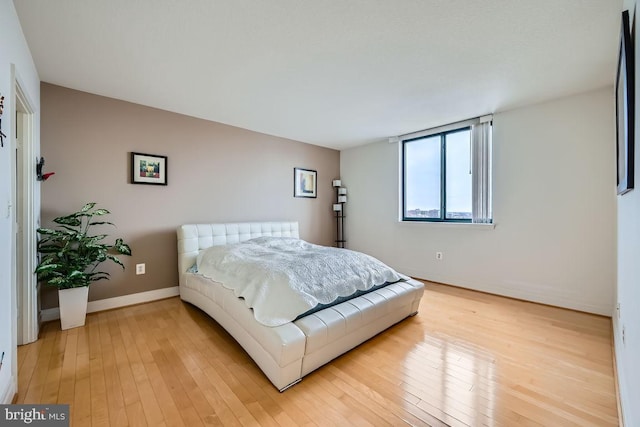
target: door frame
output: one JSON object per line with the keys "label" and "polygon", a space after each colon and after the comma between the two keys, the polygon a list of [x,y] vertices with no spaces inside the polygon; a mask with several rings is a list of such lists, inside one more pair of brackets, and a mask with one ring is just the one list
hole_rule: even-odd
{"label": "door frame", "polygon": [[[16,236],[18,223],[22,225],[21,251],[13,256],[22,258],[19,263],[17,258],[12,259],[12,279],[16,300],[15,308],[21,312],[21,322],[17,325],[17,311],[12,317],[16,322],[15,326],[17,345],[26,344],[37,340],[39,329],[39,317],[37,279],[34,271],[37,264],[37,256],[36,252],[37,236],[36,230],[39,225],[40,190],[36,177],[36,149],[38,145],[39,125],[32,99],[25,90],[15,67],[12,63],[11,70],[12,91],[11,96],[11,123],[16,126],[15,120],[19,114],[22,118],[16,122],[21,123],[21,155],[19,159],[13,154],[17,147],[17,136],[15,130],[11,132],[12,196],[12,248],[16,248]],[[17,265],[21,266],[21,272],[22,283],[17,283]],[[16,173],[20,173],[21,187],[16,189]],[[20,202],[20,209],[15,209]],[[20,300],[20,308],[16,307]],[[17,212],[21,213],[18,219]]]}

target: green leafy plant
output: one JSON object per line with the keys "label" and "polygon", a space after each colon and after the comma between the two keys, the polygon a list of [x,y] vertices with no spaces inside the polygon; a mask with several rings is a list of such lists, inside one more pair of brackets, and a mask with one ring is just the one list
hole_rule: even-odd
{"label": "green leafy plant", "polygon": [[119,265],[124,269],[124,265],[114,254],[131,256],[131,248],[119,237],[113,245],[102,242],[109,235],[105,234],[90,235],[90,231],[93,226],[108,225],[114,226],[112,222],[102,221],[93,221],[94,217],[100,217],[110,214],[108,210],[95,208],[96,203],[87,203],[80,211],[56,218],[52,221],[60,225],[56,229],[40,228],[36,231],[42,236],[38,246],[38,252],[43,255],[35,271],[39,280],[59,289],[64,289],[89,286],[91,282],[110,278],[110,274],[103,271],[96,271],[97,267],[105,261],[111,261]]}

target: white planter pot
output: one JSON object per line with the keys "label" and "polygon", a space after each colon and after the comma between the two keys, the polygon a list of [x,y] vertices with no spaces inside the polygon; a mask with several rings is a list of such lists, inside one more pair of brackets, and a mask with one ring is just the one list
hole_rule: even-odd
{"label": "white planter pot", "polygon": [[74,288],[66,289],[58,289],[59,301],[60,317],[62,330],[70,329],[84,325],[86,316],[89,286]]}

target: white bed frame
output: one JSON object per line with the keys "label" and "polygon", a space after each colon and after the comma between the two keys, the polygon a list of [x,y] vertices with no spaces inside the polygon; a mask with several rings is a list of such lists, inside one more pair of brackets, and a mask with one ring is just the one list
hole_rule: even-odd
{"label": "white bed frame", "polygon": [[251,309],[245,306],[244,301],[220,284],[188,271],[195,262],[200,251],[212,246],[235,243],[262,236],[299,237],[298,222],[253,222],[249,223],[204,224],[188,224],[178,227],[178,262],[181,299],[202,309],[230,333],[252,358],[278,390],[283,391],[300,381],[302,377],[403,319],[416,314],[425,285],[413,279],[396,283],[277,327],[268,327],[256,322]]}

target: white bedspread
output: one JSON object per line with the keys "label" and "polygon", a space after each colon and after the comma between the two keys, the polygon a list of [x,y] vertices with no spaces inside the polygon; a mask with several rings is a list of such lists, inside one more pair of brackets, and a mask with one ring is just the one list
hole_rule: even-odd
{"label": "white bedspread", "polygon": [[257,321],[267,326],[277,326],[289,322],[319,304],[328,304],[340,297],[348,296],[359,290],[363,291],[386,282],[395,282],[407,278],[371,256],[350,250],[315,245],[296,238],[262,237],[236,244],[211,247],[200,253],[197,260],[198,273],[216,281],[233,290],[236,296],[244,298],[246,305],[252,308]]}

